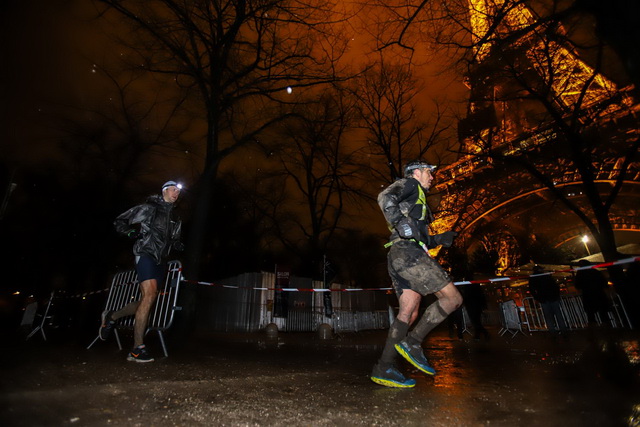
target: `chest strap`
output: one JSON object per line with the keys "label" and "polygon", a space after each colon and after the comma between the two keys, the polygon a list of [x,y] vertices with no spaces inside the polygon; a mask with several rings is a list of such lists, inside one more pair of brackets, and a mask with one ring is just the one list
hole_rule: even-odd
{"label": "chest strap", "polygon": [[416,243],[429,255],[428,249],[427,245],[420,241],[418,241],[414,239],[403,239],[399,237],[397,238],[392,240],[384,245],[385,249],[390,247],[394,244],[400,241],[411,241]]}

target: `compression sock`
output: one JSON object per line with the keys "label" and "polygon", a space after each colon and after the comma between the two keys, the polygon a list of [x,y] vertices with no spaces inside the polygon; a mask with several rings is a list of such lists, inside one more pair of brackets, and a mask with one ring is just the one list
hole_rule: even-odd
{"label": "compression sock", "polygon": [[397,353],[395,349],[395,344],[399,343],[407,334],[409,326],[407,323],[401,321],[396,318],[396,319],[389,329],[388,336],[380,360],[383,364],[388,365],[394,364]]}
{"label": "compression sock", "polygon": [[439,324],[446,319],[449,314],[441,306],[439,300],[430,305],[425,311],[423,315],[417,324],[407,337],[408,344],[421,345],[428,333],[432,331]]}

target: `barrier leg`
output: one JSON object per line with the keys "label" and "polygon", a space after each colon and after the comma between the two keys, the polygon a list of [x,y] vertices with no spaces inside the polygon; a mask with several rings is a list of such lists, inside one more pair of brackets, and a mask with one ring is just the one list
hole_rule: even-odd
{"label": "barrier leg", "polygon": [[27,341],[30,338],[39,331],[41,331],[45,341],[46,341],[46,337],[43,330],[42,325],[39,325],[31,331],[31,332],[26,338]]}
{"label": "barrier leg", "polygon": [[113,331],[116,338],[117,343],[119,348],[119,350],[121,350],[123,349],[121,343],[117,329],[118,328],[114,328],[114,331]]}
{"label": "barrier leg", "polygon": [[44,326],[48,319],[51,319],[49,312],[51,308],[55,294],[55,291],[52,291],[44,313],[42,315],[42,320],[39,326],[33,329],[26,339],[27,340],[35,334],[39,329],[45,341],[47,340],[44,330]]}
{"label": "barrier leg", "polygon": [[465,309],[467,308],[462,308],[462,319],[463,327],[462,334],[466,333],[465,332],[471,335],[471,333],[467,326],[468,324],[469,319],[467,310]]}
{"label": "barrier leg", "polygon": [[161,330],[158,330],[158,336],[159,336],[163,351],[165,357],[168,357],[168,354],[164,338]]}
{"label": "barrier leg", "polygon": [[89,345],[86,349],[88,349],[86,350],[90,349],[100,338],[99,334]]}
{"label": "barrier leg", "polygon": [[621,327],[625,327],[625,321],[628,328],[633,330],[633,325],[628,315],[622,299],[619,295],[616,294],[613,299],[613,308],[616,315],[619,320]]}

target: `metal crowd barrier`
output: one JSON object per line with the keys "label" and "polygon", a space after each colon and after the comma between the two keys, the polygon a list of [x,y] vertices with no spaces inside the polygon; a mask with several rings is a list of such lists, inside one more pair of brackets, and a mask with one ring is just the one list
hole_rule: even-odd
{"label": "metal crowd barrier", "polygon": [[520,308],[516,304],[514,300],[510,300],[500,303],[500,314],[502,327],[499,332],[500,337],[508,332],[513,338],[518,332],[525,334],[522,327],[524,323],[520,315]]}
{"label": "metal crowd barrier", "polygon": [[50,322],[52,318],[51,314],[50,314],[54,299],[55,291],[52,291],[49,299],[47,302],[45,310],[42,314],[36,313],[34,318],[40,317],[41,321],[29,334],[26,338],[27,340],[40,331],[44,340],[47,341],[46,335],[44,329],[48,322]]}
{"label": "metal crowd barrier", "polygon": [[[560,302],[560,310],[568,330],[585,328],[587,325],[586,315],[582,306],[582,302],[580,296],[562,296]],[[527,329],[531,332],[548,331],[548,326],[545,319],[541,304],[532,297],[527,297],[523,299],[523,311],[526,321]]]}
{"label": "metal crowd barrier", "polygon": [[[512,300],[501,303],[501,317],[502,328],[500,336],[509,331],[513,336],[519,332],[523,332],[523,325],[530,332],[548,331],[541,304],[532,297],[525,297],[523,301],[523,305],[521,309]],[[587,328],[588,321],[581,297],[577,295],[566,295],[561,297],[560,304],[561,312],[568,329],[573,330]],[[618,294],[612,294],[611,309],[607,314],[607,319],[602,319],[600,314],[596,314],[596,320],[599,325],[606,321],[614,328],[633,328],[621,298]]]}
{"label": "metal crowd barrier", "polygon": [[[633,329],[634,327],[628,315],[623,303],[622,299],[619,294],[615,293],[612,297],[612,310],[608,314],[611,322],[614,327],[627,327]],[[598,315],[595,316],[598,317]]]}
{"label": "metal crowd barrier", "polygon": [[[465,306],[463,305],[461,309],[462,309],[462,334],[467,333],[471,335],[471,331],[468,329],[468,325],[471,323],[469,317],[468,312]],[[474,334],[478,335],[476,330],[475,332],[474,330]]]}
{"label": "metal crowd barrier", "polygon": [[523,305],[525,317],[527,320],[528,330],[531,332],[548,330],[541,306],[536,300],[531,297],[523,298]]}
{"label": "metal crowd barrier", "polygon": [[[180,283],[182,279],[182,264],[178,261],[170,261],[168,265],[168,271],[163,285],[158,287],[158,294],[149,316],[149,321],[146,333],[150,331],[157,331],[165,357],[169,356],[163,334],[172,324],[175,311],[179,311],[182,307],[176,306]],[[141,298],[141,294],[135,269],[117,273],[112,282],[104,309],[116,311],[122,308],[128,304]],[[113,332],[120,350],[122,350],[122,345],[117,329],[133,329],[135,315],[117,319]],[[100,339],[98,335],[86,349],[90,348]]]}
{"label": "metal crowd barrier", "polygon": [[567,295],[561,297],[560,305],[562,314],[569,330],[586,328],[588,325],[588,321],[586,313],[584,309],[581,296],[577,295]]}

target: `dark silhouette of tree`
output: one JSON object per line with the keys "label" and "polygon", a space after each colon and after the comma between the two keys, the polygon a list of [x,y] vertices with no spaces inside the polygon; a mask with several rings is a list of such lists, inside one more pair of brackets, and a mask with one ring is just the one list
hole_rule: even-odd
{"label": "dark silhouette of tree", "polygon": [[229,0],[218,2],[199,0],[184,2],[162,0],[143,2],[120,0],[95,0],[104,7],[103,14],[112,17],[111,12],[124,17],[132,24],[132,32],[126,35],[126,45],[130,47],[134,63],[159,77],[171,79],[191,97],[190,112],[204,121],[205,134],[200,142],[204,156],[201,175],[193,191],[197,193],[188,241],[187,268],[191,277],[198,274],[202,250],[208,235],[209,218],[213,202],[213,186],[222,162],[238,149],[254,143],[264,131],[288,118],[276,104],[291,102],[287,88],[299,90],[342,78],[337,60],[343,52],[344,45],[331,25],[336,15],[332,2],[300,3],[277,0]]}
{"label": "dark silhouette of tree", "polygon": [[389,183],[402,176],[402,166],[409,161],[425,157],[429,151],[429,157],[433,162],[439,155],[433,151],[434,146],[439,145],[441,150],[445,152],[446,147],[442,144],[446,142],[444,134],[448,127],[444,122],[444,113],[436,103],[435,116],[431,121],[421,118],[416,99],[424,88],[418,82],[414,76],[410,65],[390,64],[381,59],[376,63],[371,65],[355,82],[353,93],[358,101],[357,107],[361,123],[360,127],[365,130],[371,172],[376,180]]}
{"label": "dark silhouette of tree", "polygon": [[[496,115],[496,122],[482,124],[465,143],[463,149],[467,155],[485,157],[496,163],[523,169],[549,189],[552,195],[572,212],[584,223],[600,246],[606,260],[618,257],[611,219],[612,212],[640,145],[638,137],[629,134],[630,128],[620,127],[620,121],[630,117],[630,108],[635,102],[625,91],[619,89],[601,73],[603,52],[602,45],[594,45],[596,62],[593,67],[582,60],[571,42],[572,29],[552,21],[547,25],[536,26],[536,30],[519,34],[499,28],[494,33],[491,47],[483,53],[479,63],[470,65],[471,95],[471,107],[476,112],[493,108]],[[585,198],[578,198],[562,189],[558,177],[576,175]],[[611,184],[600,185],[598,173],[607,161],[616,163],[616,175],[609,178]],[[513,13],[524,14],[524,9]]]}
{"label": "dark silhouette of tree", "polygon": [[595,17],[597,34],[610,45],[620,57],[625,68],[635,87],[636,92],[640,87],[640,50],[637,48],[640,44],[640,2],[632,0],[615,0],[604,2],[596,0],[576,0],[576,7],[591,14]]}
{"label": "dark silhouette of tree", "polygon": [[[102,290],[114,268],[123,269],[132,267],[131,242],[117,236],[113,228],[113,221],[116,215],[147,198],[149,185],[143,185],[153,172],[154,155],[165,159],[185,150],[180,143],[185,124],[183,119],[176,123],[172,108],[160,118],[153,113],[163,106],[161,100],[141,96],[136,89],[139,81],[132,75],[116,76],[96,69],[95,79],[102,79],[96,86],[102,87],[106,78],[109,96],[100,101],[98,96],[85,106],[48,103],[35,127],[46,128],[47,139],[33,148],[31,162],[12,161],[11,182],[17,183],[17,190],[12,195],[2,222],[4,248],[3,256],[7,264],[15,266],[16,276],[6,280],[20,282],[25,289],[40,292],[53,289],[73,292]],[[160,191],[161,181],[153,183],[156,191]],[[176,170],[173,165],[166,169]]]}
{"label": "dark silhouette of tree", "polygon": [[335,88],[324,91],[314,99],[298,106],[298,117],[281,128],[276,137],[280,142],[273,150],[279,154],[272,157],[279,163],[268,175],[270,182],[262,187],[263,191],[256,201],[256,207],[265,218],[265,239],[274,239],[291,253],[297,255],[302,261],[300,274],[317,274],[314,270],[321,264],[329,243],[345,218],[345,206],[350,203],[358,205],[361,194],[360,167],[357,163],[357,148],[352,148],[354,144],[348,144],[354,118],[353,99],[343,91]]}
{"label": "dark silhouette of tree", "polygon": [[[540,2],[530,7],[529,3],[516,0],[506,0],[501,2],[465,1],[459,0],[437,5],[427,1],[414,2],[401,13],[395,1],[383,8],[394,17],[394,29],[386,40],[379,39],[382,48],[395,44],[410,48],[407,35],[431,27],[431,42],[453,48],[458,54],[458,65],[464,64],[471,89],[468,117],[459,123],[459,132],[462,142],[460,155],[480,158],[500,169],[506,175],[525,171],[548,188],[549,192],[579,218],[591,232],[608,261],[618,256],[611,220],[612,210],[620,200],[620,192],[635,161],[640,143],[636,133],[637,119],[631,110],[636,103],[628,88],[620,88],[603,74],[604,68],[612,59],[603,41],[588,30],[589,17],[585,13],[584,2]],[[576,198],[564,191],[556,181],[557,176],[576,176],[584,198]],[[609,184],[599,184],[598,172],[607,161],[615,164],[615,176],[608,178]]]}
{"label": "dark silhouette of tree", "polygon": [[338,282],[346,287],[366,288],[387,287],[390,281],[387,270],[386,250],[381,242],[380,237],[373,234],[368,230],[342,229],[337,231],[335,236],[329,243],[327,250],[338,274]]}
{"label": "dark silhouette of tree", "polygon": [[[527,6],[532,8],[538,19],[532,23],[514,27],[513,40],[529,32],[534,31],[545,26],[579,21],[596,30],[596,36],[605,41],[622,60],[622,64],[637,88],[640,82],[640,55],[636,47],[640,42],[640,4],[633,0],[613,0],[605,2],[597,0],[545,0],[537,2],[518,0],[493,1],[479,0],[451,0],[444,2],[436,2],[428,0],[375,0],[369,4],[374,11],[369,16],[375,18],[365,27],[376,40],[378,49],[382,50],[397,46],[403,49],[413,51],[418,44],[426,43],[440,48],[447,46],[467,54],[475,48],[491,42],[496,38],[497,29],[514,9]],[[481,30],[469,19],[470,11],[483,15],[486,23],[481,24]]]}
{"label": "dark silhouette of tree", "polygon": [[60,148],[64,153],[65,168],[75,180],[101,178],[106,183],[102,186],[103,196],[113,205],[122,203],[122,190],[126,189],[138,199],[146,197],[146,182],[153,174],[153,169],[159,164],[170,162],[173,175],[152,178],[156,187],[169,178],[179,179],[193,165],[189,163],[188,148],[183,134],[189,130],[189,120],[177,114],[186,99],[170,96],[162,100],[157,93],[151,100],[144,92],[145,83],[137,73],[124,72],[117,75],[94,64],[97,77],[106,80],[108,96],[102,101],[95,101],[89,106],[60,106],[54,110],[53,124],[59,133]]}
{"label": "dark silhouette of tree", "polygon": [[214,188],[216,192],[215,199],[221,201],[211,213],[211,220],[215,225],[215,233],[212,238],[207,240],[203,253],[205,261],[202,268],[202,274],[209,279],[217,279],[229,277],[250,271],[272,270],[274,264],[272,256],[262,243],[261,226],[263,219],[261,215],[256,215],[249,211],[251,203],[247,202],[255,199],[254,191],[243,186],[244,182],[235,175],[221,173],[217,184]]}
{"label": "dark silhouette of tree", "polygon": [[[55,105],[47,120],[54,143],[65,155],[51,164],[57,163],[57,168],[65,171],[61,176],[59,185],[47,214],[49,218],[65,218],[62,238],[48,239],[57,241],[60,250],[51,255],[55,265],[62,266],[63,272],[51,273],[64,276],[66,285],[91,290],[104,287],[107,275],[112,273],[115,264],[128,269],[132,265],[131,242],[119,238],[112,227],[114,218],[132,205],[140,203],[149,196],[148,187],[155,188],[159,194],[161,182],[153,172],[159,157],[162,161],[183,156],[186,148],[182,142],[182,135],[189,125],[183,118],[176,120],[176,104],[174,99],[167,105],[160,98],[150,99],[140,93],[140,78],[127,72],[117,76],[94,65],[95,79],[106,79],[108,96],[101,100],[98,96],[88,105]],[[180,161],[172,161],[165,171],[172,179],[179,168]],[[156,112],[164,107],[167,111],[159,117]],[[149,186],[150,175],[155,181]],[[102,252],[105,256],[94,256]]]}
{"label": "dark silhouette of tree", "polygon": [[488,245],[484,242],[480,245],[471,253],[469,263],[469,269],[471,272],[478,273],[488,276],[493,276],[496,272],[496,267],[499,261],[499,256],[498,249],[490,245]]}

